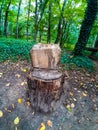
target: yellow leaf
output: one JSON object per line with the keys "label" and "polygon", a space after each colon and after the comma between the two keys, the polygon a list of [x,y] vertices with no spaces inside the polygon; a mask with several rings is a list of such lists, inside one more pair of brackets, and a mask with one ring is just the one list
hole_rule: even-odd
{"label": "yellow leaf", "polygon": [[3,117],[3,113],[0,109],[0,117]]}
{"label": "yellow leaf", "polygon": [[2,77],[3,73],[0,73],[0,77]]}
{"label": "yellow leaf", "polygon": [[39,130],[45,130],[46,128],[44,123],[41,123],[41,128],[40,126]]}
{"label": "yellow leaf", "polygon": [[22,82],[21,85],[22,86],[26,83],[24,82]]}
{"label": "yellow leaf", "polygon": [[32,104],[29,102],[30,101],[26,102],[27,106],[30,106]]}
{"label": "yellow leaf", "polygon": [[6,85],[7,87],[10,86],[10,83],[7,83]]}
{"label": "yellow leaf", "polygon": [[16,117],[14,120],[14,124],[16,125],[19,124],[19,117]]}
{"label": "yellow leaf", "polygon": [[80,85],[83,86],[83,83],[81,81]]}
{"label": "yellow leaf", "polygon": [[87,96],[87,94],[83,92],[82,93],[83,96]]}
{"label": "yellow leaf", "polygon": [[72,92],[68,93],[71,95],[69,96],[73,96],[73,93]]}
{"label": "yellow leaf", "polygon": [[97,88],[98,88],[98,85],[94,86]]}
{"label": "yellow leaf", "polygon": [[27,70],[24,68],[22,68],[22,72],[26,72]]}
{"label": "yellow leaf", "polygon": [[47,122],[48,127],[49,126],[52,127],[52,123],[49,119]]}
{"label": "yellow leaf", "polygon": [[72,99],[75,101],[77,101],[77,99],[75,98]]}
{"label": "yellow leaf", "polygon": [[18,98],[17,102],[21,104],[22,103],[22,99],[20,98]]}

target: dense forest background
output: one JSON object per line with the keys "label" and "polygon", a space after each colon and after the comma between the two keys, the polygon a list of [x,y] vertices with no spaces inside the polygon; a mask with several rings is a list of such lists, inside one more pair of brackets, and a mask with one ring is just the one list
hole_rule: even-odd
{"label": "dense forest background", "polygon": [[[0,36],[12,37],[17,38],[29,40],[34,40],[38,42],[52,43],[57,42],[61,42],[66,43],[65,46],[70,44],[72,45],[76,43],[79,33],[81,25],[82,22],[84,17],[85,11],[87,5],[87,1],[85,0],[37,0],[1,0],[0,3]],[[88,42],[89,46],[93,46],[97,37],[97,25],[98,27],[97,18],[93,25],[93,28],[90,35],[89,40]],[[59,36],[59,38],[57,40],[58,34]],[[59,29],[58,27],[59,25]],[[59,34],[58,33],[59,30]]]}
{"label": "dense forest background", "polygon": [[[14,38],[13,43],[14,45],[14,42],[19,43],[14,39],[20,39],[25,40],[24,46],[25,44],[26,46],[26,40],[28,42],[37,43],[41,42],[42,43],[52,43],[59,44],[61,48],[66,48],[70,50],[75,50],[74,53],[75,55],[79,55],[79,54],[85,47],[89,47],[88,50],[92,51],[92,53],[94,53],[98,50],[98,33],[97,35],[98,30],[97,13],[97,7],[98,1],[96,0],[44,0],[1,0],[0,3],[0,30],[1,44],[2,42],[2,36],[3,38],[7,38],[7,43],[9,38]],[[91,50],[95,47],[97,47],[97,49]],[[13,48],[17,48],[15,45]],[[3,49],[2,52],[4,52]]]}

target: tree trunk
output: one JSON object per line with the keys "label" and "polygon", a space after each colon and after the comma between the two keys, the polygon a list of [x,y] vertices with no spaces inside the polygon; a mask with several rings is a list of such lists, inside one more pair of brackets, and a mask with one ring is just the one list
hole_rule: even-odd
{"label": "tree trunk", "polygon": [[34,34],[34,39],[35,43],[37,39],[38,27],[38,0],[36,0],[35,5],[35,27],[34,31],[35,29]]}
{"label": "tree trunk", "polygon": [[50,70],[52,71],[41,70],[37,69],[39,70],[35,70],[29,74],[27,78],[28,84],[28,94],[31,104],[32,107],[35,111],[46,112],[44,113],[51,112],[56,109],[55,107],[56,103],[60,98],[62,92],[62,88],[63,80],[62,73],[56,71]]}
{"label": "tree trunk", "polygon": [[29,28],[29,23],[30,11],[31,0],[29,0],[28,10],[28,14],[27,23],[27,30],[26,28],[27,36],[27,42],[28,40],[28,33],[29,29],[28,26]]}
{"label": "tree trunk", "polygon": [[9,9],[11,2],[11,0],[10,0],[7,6],[7,8],[5,14],[4,29],[4,36],[8,37],[7,36],[7,31],[8,21],[8,17]]}
{"label": "tree trunk", "polygon": [[20,12],[20,8],[22,0],[20,0],[19,3],[17,16],[16,25],[16,38],[18,39],[19,32],[18,28],[18,24]]}
{"label": "tree trunk", "polygon": [[56,36],[55,44],[56,44],[60,41],[61,37],[61,35],[62,27],[61,27],[63,20],[63,13],[65,8],[66,2],[66,0],[64,0],[64,2],[62,8],[60,17],[58,25],[57,38]]}
{"label": "tree trunk", "polygon": [[47,43],[50,43],[51,39],[51,8],[52,4],[50,0],[49,4],[49,8],[48,12],[49,10],[48,21],[48,28],[47,39]]}
{"label": "tree trunk", "polygon": [[0,9],[0,35],[2,35],[3,28],[2,30],[3,27],[2,22],[2,13],[4,2],[4,0],[2,0],[2,3]]}
{"label": "tree trunk", "polygon": [[67,24],[67,22],[65,22],[64,18],[63,20],[62,33],[60,41],[60,47],[62,48],[65,41],[65,36]]}
{"label": "tree trunk", "polygon": [[79,36],[78,40],[75,46],[74,52],[74,56],[82,55],[82,51],[85,49],[86,45],[87,42],[92,28],[92,26],[96,17],[97,13],[97,6],[98,8],[97,0],[88,0],[87,11],[86,9],[84,20],[83,20]]}
{"label": "tree trunk", "polygon": [[38,26],[43,16],[45,8],[49,0],[44,0],[42,3],[42,0],[40,0],[41,4],[41,6],[42,10],[41,8],[40,20],[39,18],[38,24]]}

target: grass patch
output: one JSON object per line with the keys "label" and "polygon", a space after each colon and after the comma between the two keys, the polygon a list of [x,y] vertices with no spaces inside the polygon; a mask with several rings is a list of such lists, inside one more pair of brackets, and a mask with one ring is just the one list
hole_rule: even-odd
{"label": "grass patch", "polygon": [[30,58],[29,54],[30,50],[34,44],[35,43],[24,41],[26,40],[20,40],[9,38],[0,38],[0,62],[4,62],[6,60],[13,60],[11,61],[24,60],[25,59],[29,61],[30,59]]}
{"label": "grass patch", "polygon": [[94,65],[92,60],[87,57],[81,56],[79,56],[75,57],[69,54],[63,53],[62,53],[60,61],[61,64],[65,64],[66,68],[64,69],[72,69],[78,67],[79,68],[83,68],[88,71],[90,72],[94,70]]}

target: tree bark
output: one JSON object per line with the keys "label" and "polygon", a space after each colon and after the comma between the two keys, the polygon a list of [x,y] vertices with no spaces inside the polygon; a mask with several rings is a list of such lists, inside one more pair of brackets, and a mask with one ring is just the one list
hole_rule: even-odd
{"label": "tree bark", "polygon": [[45,0],[45,1],[40,0],[41,3],[42,1],[41,6],[42,9],[41,10],[40,18],[38,22],[38,26],[43,16],[45,8],[49,0]]}
{"label": "tree bark", "polygon": [[62,33],[60,41],[60,46],[62,49],[63,46],[64,41],[65,43],[65,35],[67,26],[67,22],[65,22],[64,18],[63,20]]}
{"label": "tree bark", "polygon": [[2,3],[0,9],[0,35],[2,35],[3,28],[2,30],[3,27],[2,22],[2,14],[3,6],[5,1],[3,0],[2,1]]}
{"label": "tree bark", "polygon": [[49,5],[49,9],[48,22],[48,28],[47,39],[47,43],[50,43],[51,39],[51,8],[52,4],[50,0]]}
{"label": "tree bark", "polygon": [[58,25],[57,36],[55,42],[56,45],[60,40],[61,38],[61,34],[62,28],[61,26],[63,21],[63,13],[65,8],[66,2],[66,0],[64,0],[64,1],[61,12],[59,21]]}
{"label": "tree bark", "polygon": [[87,9],[86,10],[84,19],[82,23],[80,32],[79,37],[74,49],[74,56],[82,55],[82,53],[86,46],[86,44],[88,40],[92,27],[93,24],[96,18],[98,6],[98,4],[97,0],[88,0],[87,3],[88,1]]}
{"label": "tree bark", "polygon": [[56,103],[60,98],[62,92],[63,78],[61,73],[56,71],[51,71],[47,70],[49,71],[43,70],[35,70],[29,74],[27,78],[28,86],[29,90],[28,88],[28,94],[31,104],[32,107],[35,111],[46,112],[44,113],[51,112],[54,110],[55,110],[55,105]]}
{"label": "tree bark", "polygon": [[18,39],[19,32],[18,27],[19,26],[18,23],[19,25],[18,21],[19,21],[20,9],[22,1],[23,0],[20,0],[19,3],[17,16],[16,25],[16,38]]}
{"label": "tree bark", "polygon": [[8,37],[7,36],[7,31],[8,21],[8,17],[9,9],[11,2],[11,0],[10,0],[7,6],[7,8],[5,14],[4,29],[4,36]]}
{"label": "tree bark", "polygon": [[28,8],[28,12],[27,25],[27,30],[26,28],[27,36],[27,42],[28,40],[28,35],[29,27],[29,23],[30,11],[31,0],[29,0]]}
{"label": "tree bark", "polygon": [[35,43],[37,39],[38,27],[38,0],[36,0],[35,5],[35,25],[34,38]]}

